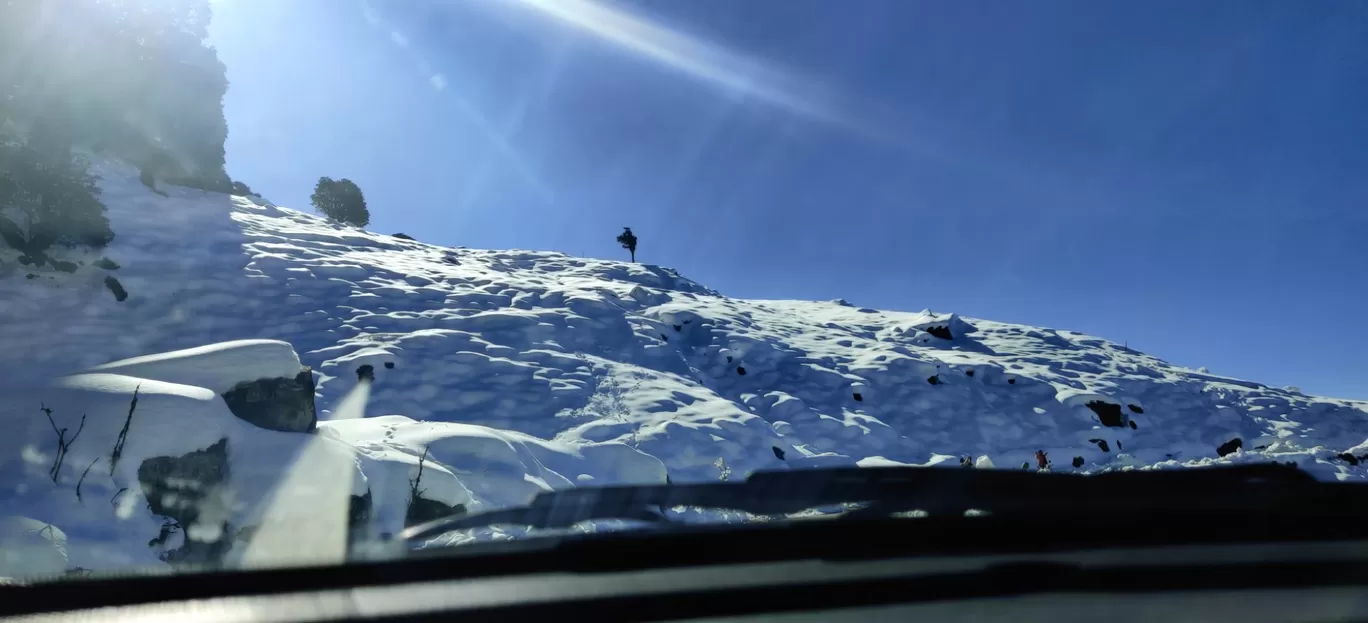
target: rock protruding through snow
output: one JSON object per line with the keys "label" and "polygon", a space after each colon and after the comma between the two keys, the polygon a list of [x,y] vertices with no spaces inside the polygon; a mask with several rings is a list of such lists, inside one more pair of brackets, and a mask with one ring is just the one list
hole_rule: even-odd
{"label": "rock protruding through snow", "polygon": [[[206,448],[177,456],[152,457],[142,461],[137,470],[138,483],[152,513],[167,518],[159,534],[148,546],[163,548],[162,559],[174,564],[209,565],[217,564],[231,544],[231,527],[227,521],[228,514],[225,486],[230,476],[227,438]],[[171,546],[171,539],[179,533],[179,546]]]}
{"label": "rock protruding through snow", "polygon": [[310,432],[314,430],[317,419],[315,408],[315,387],[312,370],[305,365],[294,377],[266,378],[241,382],[222,394],[223,399],[232,413],[242,419],[268,430],[291,432]]}

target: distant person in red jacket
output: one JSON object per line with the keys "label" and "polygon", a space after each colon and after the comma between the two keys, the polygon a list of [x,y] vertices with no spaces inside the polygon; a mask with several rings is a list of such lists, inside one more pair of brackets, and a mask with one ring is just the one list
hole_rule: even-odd
{"label": "distant person in red jacket", "polygon": [[1038,465],[1038,469],[1042,470],[1047,468],[1049,464],[1048,462],[1047,455],[1043,450],[1037,450],[1035,457]]}

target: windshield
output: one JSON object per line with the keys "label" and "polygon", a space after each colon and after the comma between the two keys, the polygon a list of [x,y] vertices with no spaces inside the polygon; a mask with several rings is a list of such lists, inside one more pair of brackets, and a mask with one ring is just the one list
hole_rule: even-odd
{"label": "windshield", "polygon": [[[904,466],[1082,475],[1254,463],[1293,464],[1321,481],[1363,480],[1368,452],[1368,385],[1363,374],[1368,263],[1368,3],[1007,2],[778,0],[0,0],[0,577],[36,582],[89,575],[329,563],[567,532],[605,537],[671,523],[778,522],[837,516],[862,504],[803,489],[734,491],[792,501],[775,513],[672,496],[564,522],[486,513],[525,507],[549,492],[741,482],[760,472]],[[417,526],[455,517],[469,522],[415,536]],[[925,508],[898,508],[912,522]]]}

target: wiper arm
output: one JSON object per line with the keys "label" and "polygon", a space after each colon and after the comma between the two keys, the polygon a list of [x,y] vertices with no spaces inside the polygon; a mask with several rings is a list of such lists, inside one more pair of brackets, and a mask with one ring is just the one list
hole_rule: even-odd
{"label": "wiper arm", "polygon": [[1368,486],[1322,483],[1299,469],[1278,465],[1248,465],[1244,466],[1104,473],[1090,476],[1005,470],[909,467],[845,468],[758,472],[742,482],[579,488],[541,493],[526,506],[440,519],[407,528],[396,538],[409,542],[451,531],[508,524],[539,528],[566,528],[590,520],[636,520],[656,523],[669,522],[662,509],[682,506],[739,511],[760,515],[783,515],[825,506],[858,503],[869,505],[850,514],[866,517],[919,509],[929,514],[958,513],[973,509],[999,514],[1052,514],[1083,511],[1100,512],[1215,509],[1224,510],[1294,510],[1311,503],[1319,509],[1332,502],[1347,512],[1368,513]]}

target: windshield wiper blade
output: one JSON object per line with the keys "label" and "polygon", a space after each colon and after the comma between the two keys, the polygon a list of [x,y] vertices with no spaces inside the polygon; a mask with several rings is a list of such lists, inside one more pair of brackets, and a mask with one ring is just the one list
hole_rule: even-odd
{"label": "windshield wiper blade", "polygon": [[913,510],[939,514],[977,510],[997,514],[1037,514],[1172,510],[1293,510],[1331,505],[1343,512],[1368,514],[1368,486],[1322,483],[1295,467],[1264,465],[1117,472],[1089,475],[926,467],[833,468],[755,473],[742,482],[576,488],[542,493],[525,506],[439,519],[402,530],[396,539],[411,542],[451,531],[507,524],[543,529],[566,528],[591,520],[632,520],[671,524],[663,509],[685,507],[740,511],[756,515],[784,515],[816,508],[847,504],[866,504],[852,516],[884,515]]}

